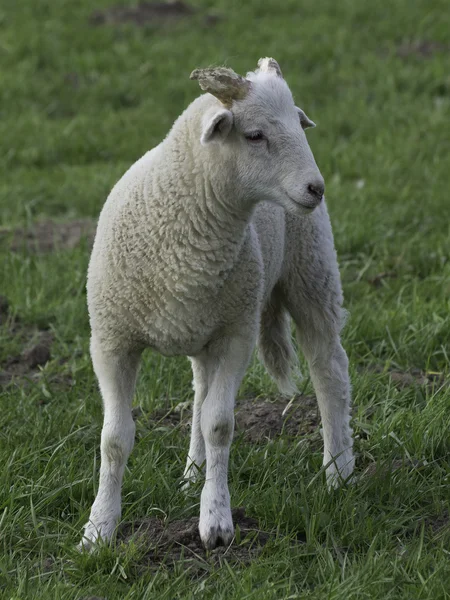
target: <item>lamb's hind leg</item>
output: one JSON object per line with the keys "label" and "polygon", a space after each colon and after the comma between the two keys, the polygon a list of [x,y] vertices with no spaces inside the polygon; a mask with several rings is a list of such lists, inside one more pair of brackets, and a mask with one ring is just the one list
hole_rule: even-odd
{"label": "lamb's hind leg", "polygon": [[193,370],[194,398],[190,445],[186,467],[184,473],[185,482],[183,486],[184,490],[188,489],[190,483],[195,482],[206,457],[205,450],[205,445],[201,428],[201,408],[207,394],[208,388],[206,365],[204,359],[199,358],[191,358],[192,370]]}
{"label": "lamb's hind leg", "polygon": [[350,427],[350,385],[348,373],[348,361],[347,356],[340,342],[339,336],[326,325],[322,328],[316,328],[308,326],[301,322],[297,328],[299,341],[309,365],[311,378],[317,397],[322,422],[324,445],[324,453],[323,464],[328,465],[326,471],[328,486],[337,487],[351,475],[354,465],[352,431]]}
{"label": "lamb's hind leg", "polygon": [[104,419],[101,440],[101,461],[99,485],[97,494],[91,510],[89,520],[85,527],[83,537],[80,546],[89,548],[99,539],[108,540],[112,537],[121,514],[121,487],[125,465],[134,444],[135,427],[131,412],[131,405],[139,361],[140,353],[131,353],[105,352],[93,337],[91,343],[91,352],[94,369],[98,380],[104,406]]}
{"label": "lamb's hind leg", "polygon": [[289,221],[289,236],[296,251],[290,258],[282,284],[285,303],[296,324],[299,343],[309,364],[311,378],[316,392],[322,421],[324,444],[324,465],[329,465],[326,470],[328,485],[335,487],[351,476],[354,466],[352,431],[350,427],[350,387],[347,356],[341,344],[340,333],[343,324],[342,295],[339,273],[326,207],[322,204],[309,219]]}

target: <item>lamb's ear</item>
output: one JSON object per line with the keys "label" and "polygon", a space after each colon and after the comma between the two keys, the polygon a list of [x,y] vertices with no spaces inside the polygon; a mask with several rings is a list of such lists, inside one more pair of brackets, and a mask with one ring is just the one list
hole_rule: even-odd
{"label": "lamb's ear", "polygon": [[302,129],[306,130],[304,129],[315,127],[316,125],[313,121],[309,119],[302,109],[296,107],[297,112],[298,112]]}
{"label": "lamb's ear", "polygon": [[212,114],[210,112],[204,119],[202,128],[201,143],[205,145],[211,142],[219,142],[224,141],[230,132],[233,124],[233,116],[232,112],[224,108],[220,108]]}

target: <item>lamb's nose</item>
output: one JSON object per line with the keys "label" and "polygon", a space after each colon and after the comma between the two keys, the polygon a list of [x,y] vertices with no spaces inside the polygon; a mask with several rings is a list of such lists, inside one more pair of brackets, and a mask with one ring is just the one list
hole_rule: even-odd
{"label": "lamb's nose", "polygon": [[325,187],[323,182],[319,182],[310,183],[307,188],[309,193],[317,200],[321,200],[323,196]]}

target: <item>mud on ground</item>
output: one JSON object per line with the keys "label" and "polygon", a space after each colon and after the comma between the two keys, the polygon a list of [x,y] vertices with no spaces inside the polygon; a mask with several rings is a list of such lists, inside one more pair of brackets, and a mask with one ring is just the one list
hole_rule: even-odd
{"label": "mud on ground", "polygon": [[18,379],[36,379],[40,374],[40,367],[43,367],[51,358],[51,347],[54,337],[52,332],[47,330],[40,330],[35,327],[30,327],[27,331],[28,340],[25,344],[21,353],[10,357],[0,366],[0,387],[5,386]]}
{"label": "mud on ground", "polygon": [[411,56],[421,58],[431,58],[437,53],[446,53],[450,52],[450,44],[431,40],[417,40],[415,41],[408,41],[401,44],[397,47],[397,55],[400,57],[405,59]]}
{"label": "mud on ground", "polygon": [[[261,398],[239,398],[236,403],[235,420],[235,436],[242,435],[246,442],[259,443],[268,439],[272,439],[282,434],[294,437],[314,433],[319,435],[320,419],[316,400],[314,396],[298,396],[283,416],[289,401],[282,399],[269,400]],[[192,416],[190,404],[187,409],[183,403],[183,410],[174,409],[169,411],[157,410],[146,417],[147,425],[152,428],[166,428],[179,427],[183,429],[189,429]],[[132,410],[135,419],[140,418],[144,412],[138,407]]]}
{"label": "mud on ground", "polygon": [[[0,296],[0,326],[7,328],[9,335],[14,336],[15,340],[20,343],[21,348],[20,352],[8,356],[0,365],[0,388],[7,386],[17,381],[21,385],[30,380],[37,380],[41,375],[41,370],[52,358],[52,345],[54,341],[54,334],[50,329],[40,328],[36,325],[23,323],[17,315],[10,315],[10,308],[8,299],[4,296]],[[71,377],[58,374],[52,377],[53,382],[68,384],[72,383]],[[62,358],[60,362],[61,367],[65,362]]]}
{"label": "mud on ground", "polygon": [[[298,395],[289,407],[286,399],[279,398],[272,400],[261,398],[238,398],[236,402],[235,419],[235,436],[242,435],[244,440],[250,443],[259,443],[269,439],[273,439],[282,434],[294,437],[304,436],[310,434],[319,436],[320,426],[320,416],[315,396],[309,395]],[[159,409],[145,416],[147,426],[153,429],[179,427],[185,430],[189,429],[192,416],[191,403],[183,403],[171,410]],[[418,369],[413,369],[406,371],[391,369],[386,372],[395,386],[401,389],[408,387],[446,385],[450,383],[443,373],[425,372]],[[360,372],[367,372],[379,374],[384,373],[385,369],[377,365],[369,365],[359,368]],[[134,419],[140,418],[144,412],[137,406],[133,411]]]}
{"label": "mud on ground", "polygon": [[15,252],[23,250],[34,253],[43,253],[55,251],[63,249],[74,249],[84,238],[90,248],[93,244],[96,228],[96,220],[83,218],[65,222],[58,222],[51,220],[42,220],[35,223],[29,227],[22,227],[14,229],[0,228],[0,243],[5,246],[10,250]]}
{"label": "mud on ground", "polygon": [[[5,386],[16,380],[23,382],[28,379],[35,379],[39,377],[41,368],[51,359],[51,347],[54,340],[54,335],[50,330],[31,324],[24,324],[17,315],[12,316],[8,299],[4,296],[0,296],[0,324],[8,328],[10,334],[21,343],[22,349],[20,353],[8,357],[0,366],[0,386]],[[84,218],[65,222],[58,222],[51,220],[41,220],[27,227],[21,227],[13,229],[0,228],[0,245],[13,252],[25,251],[29,253],[39,254],[74,248],[84,240],[90,248],[93,244],[96,228],[96,220]],[[65,382],[69,383],[66,376]]]}
{"label": "mud on ground", "polygon": [[377,374],[386,373],[389,375],[391,380],[396,387],[403,389],[407,387],[420,386],[447,385],[450,383],[444,373],[438,372],[426,371],[426,372],[416,368],[412,368],[407,371],[393,368],[394,369],[386,369],[379,365],[369,365],[357,368],[360,373],[368,372]]}
{"label": "mud on ground", "polygon": [[[181,0],[173,0],[164,2],[159,1],[151,2],[141,2],[133,6],[116,5],[102,10],[97,10],[92,13],[90,19],[90,23],[95,26],[130,24],[141,27],[150,24],[165,24],[189,17],[199,12],[198,8],[190,5]],[[210,27],[216,25],[223,17],[217,14],[211,13],[207,13],[204,17],[204,25]]]}
{"label": "mud on ground", "polygon": [[258,556],[269,539],[269,534],[260,530],[258,521],[251,517],[246,516],[244,508],[238,508],[231,511],[236,531],[235,538],[230,546],[221,546],[208,552],[203,548],[198,530],[199,518],[195,517],[171,522],[166,524],[159,518],[151,518],[123,525],[118,534],[118,540],[128,543],[132,540],[148,549],[140,563],[142,569],[157,568],[162,564],[170,565],[183,559],[186,566],[194,571],[202,571],[210,562],[219,563],[224,559],[247,564]]}
{"label": "mud on ground", "polygon": [[[284,434],[294,437],[314,433],[319,434],[320,420],[317,403],[315,396],[297,396],[289,409],[287,400],[279,399],[272,401],[253,399],[246,399],[238,400],[236,410],[236,430],[238,435],[242,434],[246,442],[257,443]],[[283,414],[286,408],[287,412]]]}

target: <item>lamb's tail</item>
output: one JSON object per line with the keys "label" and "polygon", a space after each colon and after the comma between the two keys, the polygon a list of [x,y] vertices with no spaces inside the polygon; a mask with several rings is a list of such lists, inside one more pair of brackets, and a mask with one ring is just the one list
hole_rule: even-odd
{"label": "lamb's tail", "polygon": [[278,295],[275,291],[262,312],[258,345],[259,355],[268,372],[275,381],[279,390],[283,395],[292,396],[298,392],[294,379],[300,377],[298,358],[292,342],[290,315],[283,305]]}

